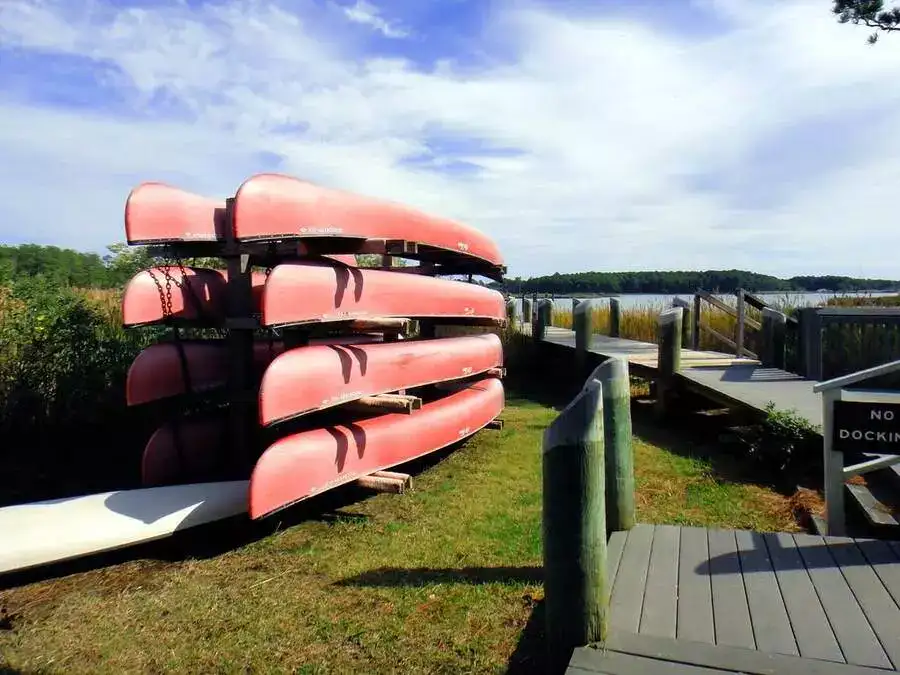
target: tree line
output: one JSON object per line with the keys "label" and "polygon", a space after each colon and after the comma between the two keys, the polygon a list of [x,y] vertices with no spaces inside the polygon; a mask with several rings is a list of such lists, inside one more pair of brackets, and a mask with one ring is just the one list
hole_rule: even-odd
{"label": "tree line", "polygon": [[519,277],[505,279],[503,284],[493,285],[509,293],[550,293],[560,295],[641,293],[658,294],[692,293],[699,289],[715,292],[731,293],[741,288],[753,292],[789,292],[816,291],[822,289],[840,292],[875,290],[883,291],[900,289],[900,281],[880,279],[862,279],[843,276],[797,276],[785,279],[739,270],[709,270],[704,271],[585,272],[542,276],[524,279]]}
{"label": "tree line", "polygon": [[[739,270],[710,270],[706,271],[584,272],[524,278],[506,278],[502,284],[490,283],[484,284],[511,293],[550,293],[562,295],[640,293],[657,294],[690,293],[698,289],[728,293],[741,288],[750,291],[815,291],[821,289],[842,292],[866,290],[900,290],[900,281],[880,279],[863,279],[841,276],[797,276],[786,279]],[[7,284],[16,278],[41,277],[60,285],[78,287],[111,288],[122,287],[137,272],[161,263],[161,259],[151,256],[148,248],[117,243],[107,247],[108,253],[102,256],[58,247],[27,244],[16,246],[0,246],[0,285]],[[216,258],[191,258],[183,261],[185,265],[224,268],[224,261]],[[379,265],[381,256],[361,255],[356,257],[361,266]]]}

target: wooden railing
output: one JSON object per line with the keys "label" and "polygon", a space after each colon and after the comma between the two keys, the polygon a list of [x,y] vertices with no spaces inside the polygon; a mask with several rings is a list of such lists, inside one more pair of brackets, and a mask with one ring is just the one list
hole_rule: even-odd
{"label": "wooden railing", "polygon": [[[786,315],[757,295],[742,289],[737,289],[735,305],[725,302],[711,292],[701,289],[694,292],[692,300],[676,297],[672,304],[683,308],[682,344],[696,351],[701,348],[701,338],[705,333],[724,349],[736,355],[760,360],[764,366],[793,371],[811,379],[837,376],[900,358],[900,307],[816,307],[802,308]],[[734,318],[733,328],[724,334],[721,324],[715,328],[709,320],[704,320],[704,305]],[[621,307],[618,297],[609,297],[609,336],[619,337]],[[521,299],[527,314],[525,321],[531,323],[539,297],[553,299],[553,294],[534,294]],[[847,330],[837,331],[836,326],[844,326]]]}
{"label": "wooden railing", "polygon": [[[799,325],[797,338],[798,356],[797,371],[808,378],[820,380],[825,376],[831,377],[843,375],[850,371],[874,366],[900,357],[900,307],[811,307],[798,310]],[[837,326],[845,327],[840,336],[833,337],[844,342],[843,349],[848,350],[848,343],[856,337],[855,333],[881,329],[876,350],[872,345],[859,347],[872,363],[832,363],[827,370],[837,372],[826,372],[824,356],[826,351],[825,337],[828,329]],[[832,354],[839,349],[839,345],[832,345]]]}

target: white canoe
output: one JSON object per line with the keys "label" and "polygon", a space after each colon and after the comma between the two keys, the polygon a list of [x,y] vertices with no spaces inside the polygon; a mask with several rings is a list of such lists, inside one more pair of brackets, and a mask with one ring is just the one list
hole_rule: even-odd
{"label": "white canoe", "polygon": [[0,508],[0,574],[48,564],[164,538],[178,531],[245,513],[248,509],[248,481],[228,481],[117,491],[17,505]]}

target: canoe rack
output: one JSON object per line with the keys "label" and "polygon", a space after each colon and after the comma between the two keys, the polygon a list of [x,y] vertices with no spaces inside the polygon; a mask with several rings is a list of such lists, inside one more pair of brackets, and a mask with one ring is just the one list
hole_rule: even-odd
{"label": "canoe rack", "polygon": [[[157,324],[170,328],[170,339],[178,350],[185,393],[177,402],[164,401],[161,405],[172,413],[167,420],[173,427],[174,441],[182,467],[187,466],[180,427],[185,419],[176,406],[186,400],[223,407],[227,422],[224,444],[224,465],[218,465],[214,479],[246,477],[265,448],[264,431],[257,419],[258,390],[254,366],[254,344],[261,332],[272,344],[274,329],[263,326],[254,308],[253,267],[263,267],[267,274],[279,263],[331,255],[375,254],[381,256],[380,266],[373,267],[398,273],[428,275],[474,275],[501,280],[507,268],[466,259],[464,255],[403,240],[328,238],[319,239],[281,238],[265,241],[240,241],[234,235],[234,197],[225,199],[222,238],[216,241],[135,241],[128,244],[146,247],[151,256],[161,259],[167,293],[171,293],[169,269],[185,269],[184,260],[194,258],[216,258],[224,261],[227,274],[224,317],[211,317],[198,310],[198,319],[189,321],[179,320],[166,313],[166,301],[161,283],[157,282],[163,309],[163,320]],[[184,327],[214,330],[224,341],[228,356],[227,386],[216,394],[192,389],[188,363],[182,342],[188,340],[179,331]],[[386,342],[396,340],[409,329],[410,320],[399,318],[371,319],[279,328],[285,349],[302,346],[324,329],[331,331],[382,333]],[[411,414],[423,406],[420,398],[400,393],[365,397],[342,404],[343,408],[359,412],[385,412]],[[391,491],[402,492],[411,482],[407,480],[397,487],[398,476],[372,475],[359,480],[384,489],[393,480]],[[435,321],[419,321],[419,336],[435,337]],[[397,267],[397,258],[417,259],[421,263],[414,267]],[[184,282],[187,299],[198,304],[186,273]],[[488,428],[501,429],[503,423],[495,419]],[[492,369],[491,375],[503,377],[503,369]],[[440,324],[453,324],[454,320],[440,320]]]}

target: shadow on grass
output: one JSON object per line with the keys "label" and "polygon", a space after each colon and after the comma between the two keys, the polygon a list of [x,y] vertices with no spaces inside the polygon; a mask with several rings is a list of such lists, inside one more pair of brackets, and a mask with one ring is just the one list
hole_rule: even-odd
{"label": "shadow on grass", "polygon": [[[367,515],[346,510],[376,495],[373,491],[351,484],[347,484],[307,499],[261,520],[253,521],[246,514],[178,531],[165,538],[13,572],[0,573],[0,590],[109,567],[139,560],[147,560],[162,563],[176,563],[192,559],[210,559],[262,539],[284,529],[306,522],[334,523],[351,521],[364,522],[368,519]],[[392,469],[410,474],[414,476],[442,462],[466,441],[461,441],[446,448]]]}
{"label": "shadow on grass", "polygon": [[[432,584],[456,584],[481,585],[495,583],[516,583],[539,584],[543,582],[543,568],[536,566],[516,567],[474,567],[452,568],[380,568],[335,582],[335,586],[386,587],[420,587]],[[531,612],[522,629],[514,651],[508,660],[506,672],[512,675],[535,675],[546,672],[546,644],[544,602],[526,594],[522,599]]]}

